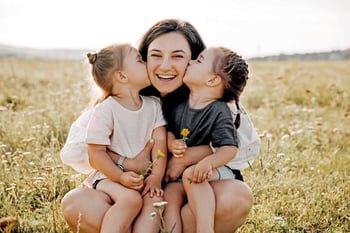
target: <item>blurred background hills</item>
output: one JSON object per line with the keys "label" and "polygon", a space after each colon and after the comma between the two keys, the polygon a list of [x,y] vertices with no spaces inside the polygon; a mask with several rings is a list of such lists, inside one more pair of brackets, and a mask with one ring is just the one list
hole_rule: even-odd
{"label": "blurred background hills", "polygon": [[[87,52],[95,51],[92,49],[40,49],[28,48],[16,47],[5,45],[0,44],[0,57],[24,58],[45,59],[52,59],[79,60],[84,59]],[[322,52],[308,53],[282,54],[266,56],[256,57],[251,57],[247,60],[258,61],[276,61],[299,60],[306,60],[310,61],[317,60],[350,60],[350,48],[343,50],[335,50]]]}

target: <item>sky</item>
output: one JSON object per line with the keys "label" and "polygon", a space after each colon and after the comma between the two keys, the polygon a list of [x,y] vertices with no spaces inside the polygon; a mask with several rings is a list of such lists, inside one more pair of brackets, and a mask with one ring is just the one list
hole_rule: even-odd
{"label": "sky", "polygon": [[195,26],[208,46],[224,46],[234,50],[247,57],[311,52],[322,52],[332,50],[350,48],[350,0],[171,0],[111,0],[0,0],[0,44],[13,46],[46,49],[50,48],[81,49],[98,49],[116,42],[128,42],[135,46],[144,32],[157,21],[166,18],[177,18],[187,20]]}

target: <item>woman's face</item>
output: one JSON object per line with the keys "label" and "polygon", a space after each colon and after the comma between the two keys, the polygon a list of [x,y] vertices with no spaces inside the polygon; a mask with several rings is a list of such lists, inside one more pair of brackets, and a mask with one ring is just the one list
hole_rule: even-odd
{"label": "woman's face", "polygon": [[176,32],[171,32],[162,35],[153,40],[150,44],[148,48],[147,57],[147,68],[149,77],[152,84],[160,93],[162,97],[183,85],[183,78],[188,64],[191,57],[191,50],[189,45],[187,41],[184,36],[180,33]]}

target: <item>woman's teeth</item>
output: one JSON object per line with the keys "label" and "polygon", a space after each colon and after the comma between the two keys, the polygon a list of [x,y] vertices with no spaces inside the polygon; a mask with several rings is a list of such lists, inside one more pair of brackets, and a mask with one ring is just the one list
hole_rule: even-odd
{"label": "woman's teeth", "polygon": [[158,78],[165,79],[171,79],[175,78],[175,75],[158,75]]}

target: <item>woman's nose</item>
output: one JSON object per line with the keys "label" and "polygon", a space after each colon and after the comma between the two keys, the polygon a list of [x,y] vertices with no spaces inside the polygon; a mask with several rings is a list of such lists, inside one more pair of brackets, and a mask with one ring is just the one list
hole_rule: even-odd
{"label": "woman's nose", "polygon": [[160,66],[161,69],[170,69],[171,67],[171,63],[169,59],[170,58],[164,58],[162,61],[161,65]]}

